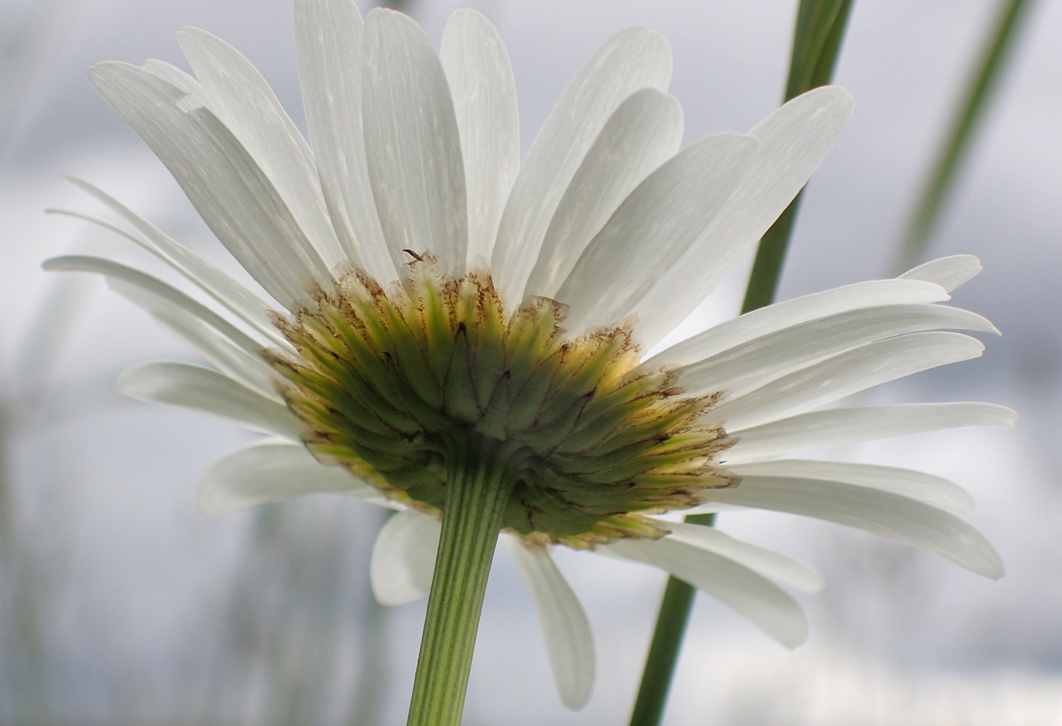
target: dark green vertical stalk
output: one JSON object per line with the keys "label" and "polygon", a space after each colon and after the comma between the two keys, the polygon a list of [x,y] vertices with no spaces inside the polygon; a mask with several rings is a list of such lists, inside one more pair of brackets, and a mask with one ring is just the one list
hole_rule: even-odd
{"label": "dark green vertical stalk", "polygon": [[972,137],[987,106],[1017,36],[1017,31],[1030,3],[1026,0],[1002,0],[997,18],[988,35],[978,64],[935,162],[926,180],[918,203],[910,219],[894,268],[896,273],[901,273],[918,263],[925,252],[929,239],[955,181],[957,172],[968,152]]}
{"label": "dark green vertical stalk", "polygon": [[[784,100],[788,100],[813,88],[829,83],[833,75],[853,2],[849,0],[801,0],[796,21],[791,59]],[[671,576],[668,581],[631,719],[630,726],[656,726],[660,723],[695,593],[694,587]],[[797,196],[760,241],[742,308],[743,313],[770,304],[774,297],[801,197]],[[690,516],[688,521],[709,526],[714,523],[714,515]]]}

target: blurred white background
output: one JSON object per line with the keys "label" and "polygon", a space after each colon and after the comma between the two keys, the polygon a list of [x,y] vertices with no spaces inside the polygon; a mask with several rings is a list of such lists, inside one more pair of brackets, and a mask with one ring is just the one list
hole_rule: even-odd
{"label": "blurred white background", "polygon": [[[0,723],[117,724],[403,723],[425,604],[382,612],[367,603],[366,569],[377,514],[342,498],[321,498],[208,521],[192,504],[199,474],[250,436],[223,422],[123,400],[112,392],[116,373],[134,361],[192,355],[95,279],[49,276],[38,269],[43,258],[72,251],[106,251],[137,260],[132,246],[78,221],[43,214],[45,207],[100,211],[59,176],[85,177],[219,264],[231,265],[160,163],[92,90],[83,71],[99,60],[160,58],[185,67],[173,35],[184,24],[207,28],[245,52],[301,125],[290,0],[183,0],[177,4],[107,0],[0,0],[0,144],[0,354],[4,480],[0,484],[1,571]],[[1062,724],[1062,335],[1058,278],[1062,273],[1062,2],[1035,2],[929,253],[934,256],[968,251],[981,257],[987,270],[956,295],[957,304],[989,316],[1003,331],[981,358],[885,387],[872,400],[985,400],[1013,406],[1023,415],[1016,430],[959,430],[824,453],[932,471],[969,487],[980,505],[969,517],[998,547],[1009,569],[1002,582],[988,582],[928,554],[817,522],[760,513],[724,514],[719,527],[806,560],[823,571],[829,584],[819,596],[799,596],[812,622],[809,643],[791,654],[707,597],[697,600],[666,720],[667,724]],[[836,73],[858,102],[852,123],[809,187],[781,285],[780,298],[890,274],[904,225],[997,5],[987,0],[858,0]],[[676,52],[673,91],[686,109],[687,143],[720,130],[747,130],[780,103],[797,3],[765,0],[567,2],[482,0],[474,4],[496,23],[509,48],[518,83],[525,150],[567,81],[601,41],[626,26],[644,25],[664,33]],[[664,581],[658,572],[574,552],[558,557],[587,608],[597,639],[599,676],[590,706],[568,713],[556,696],[532,605],[509,561],[499,556],[490,584],[466,709],[467,724],[619,724],[628,716]],[[746,262],[698,312],[698,326],[736,313],[747,272]],[[456,2],[414,0],[406,6],[436,42]]]}

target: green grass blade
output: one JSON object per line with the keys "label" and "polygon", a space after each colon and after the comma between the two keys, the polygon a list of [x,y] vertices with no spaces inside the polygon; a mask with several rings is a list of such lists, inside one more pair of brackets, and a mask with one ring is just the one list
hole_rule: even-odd
{"label": "green grass blade", "polygon": [[922,259],[933,231],[956,180],[958,171],[969,150],[972,138],[989,104],[1003,68],[1014,47],[1021,21],[1031,3],[1026,0],[1002,0],[996,21],[992,27],[964,97],[925,184],[918,203],[910,219],[894,268],[897,274],[914,266]]}

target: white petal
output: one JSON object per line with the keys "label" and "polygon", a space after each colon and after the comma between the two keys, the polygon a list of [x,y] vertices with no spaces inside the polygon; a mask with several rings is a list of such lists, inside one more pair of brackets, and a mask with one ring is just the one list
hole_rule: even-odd
{"label": "white petal", "polygon": [[141,67],[188,94],[201,94],[201,86],[198,80],[183,70],[169,63],[155,59],[147,59]]}
{"label": "white petal", "polygon": [[588,618],[577,597],[545,548],[525,546],[513,535],[502,534],[501,539],[521,573],[531,594],[543,628],[548,653],[555,681],[565,705],[573,709],[579,709],[586,705],[592,690],[595,669],[593,640]]}
{"label": "white petal", "polygon": [[671,77],[672,61],[670,47],[661,35],[643,28],[633,28],[616,34],[600,48],[571,81],[532,144],[509,197],[501,222],[490,266],[495,283],[509,304],[519,303],[523,296],[524,285],[537,259],[544,235],[564,192],[607,120],[625,98],[645,86],[666,90]]}
{"label": "white petal", "polygon": [[440,62],[423,30],[408,16],[389,10],[375,9],[368,14],[365,27],[365,60],[363,82],[363,114],[368,166],[375,201],[391,257],[399,267],[412,259],[402,249],[436,255],[442,272],[457,273],[464,270],[468,238],[466,197],[461,147],[451,96]]}
{"label": "white petal", "polygon": [[199,482],[196,501],[200,512],[207,516],[218,516],[261,504],[314,493],[341,492],[370,497],[378,493],[374,488],[356,478],[345,469],[322,465],[302,445],[270,441],[253,445],[226,457],[213,464]]}
{"label": "white petal", "polygon": [[685,523],[669,522],[665,524],[672,532],[671,537],[733,560],[772,580],[778,581],[807,593],[818,593],[826,586],[824,577],[809,565],[779,553],[733,538],[712,527]]}
{"label": "white petal", "polygon": [[949,293],[961,286],[981,272],[983,268],[979,259],[972,255],[960,254],[934,260],[923,264],[899,276],[900,279],[912,279],[929,281],[944,287]]}
{"label": "white petal", "polygon": [[[881,306],[858,309],[798,324],[751,340],[680,369],[681,386],[690,394],[725,389],[731,397],[752,389],[789,372],[841,352],[873,341],[921,331],[941,329],[962,329],[997,333],[997,329],[983,317],[964,310],[938,305],[917,304]],[[665,365],[667,355],[656,357]]]}
{"label": "white petal", "polygon": [[371,557],[370,574],[374,596],[381,605],[394,606],[412,602],[426,595],[430,590],[441,531],[441,523],[431,516],[409,509],[397,513],[390,518],[378,534]]}
{"label": "white petal", "polygon": [[682,138],[684,122],[681,106],[675,98],[653,88],[646,88],[632,94],[613,113],[573,177],[550,223],[537,261],[527,283],[526,294],[553,298],[586,247],[624,199],[650,174],[678,151]]}
{"label": "white petal", "polygon": [[792,99],[751,130],[750,135],[760,142],[759,152],[752,161],[744,182],[712,224],[689,250],[680,264],[659,279],[651,292],[637,308],[644,344],[651,347],[687,317],[715,287],[742,253],[758,240],[788,205],[832,148],[852,113],[853,103],[850,95],[841,87],[821,87]]}
{"label": "white petal", "polygon": [[924,502],[931,505],[960,512],[970,511],[974,506],[974,500],[966,491],[949,480],[920,471],[893,467],[856,463],[809,460],[783,459],[779,460],[727,466],[727,470],[739,476],[762,476],[780,478],[820,479],[880,490]]}
{"label": "white petal", "polygon": [[626,559],[656,566],[702,590],[732,609],[788,648],[795,648],[803,643],[807,636],[807,623],[801,608],[789,594],[761,575],[729,558],[718,555],[673,537],[666,536],[658,540],[622,540],[600,547]]}
{"label": "white petal", "polygon": [[277,434],[293,440],[299,440],[303,426],[285,406],[258,394],[215,370],[183,363],[166,362],[140,365],[124,370],[115,385],[120,393],[135,399],[190,408],[239,422],[251,428]]}
{"label": "white petal", "polygon": [[610,325],[620,323],[661,276],[667,273],[722,208],[740,181],[756,148],[756,142],[747,136],[721,134],[702,141],[686,149],[647,177],[623,202],[586,248],[557,293],[557,299],[569,306],[566,324],[576,331],[595,325]]}
{"label": "white petal", "polygon": [[89,272],[105,275],[109,279],[121,280],[167,301],[176,307],[205,322],[250,355],[258,356],[263,349],[261,344],[219,315],[175,288],[150,275],[106,259],[86,256],[66,256],[46,260],[41,267],[47,271],[66,271]]}
{"label": "white petal", "polygon": [[337,235],[351,263],[360,266],[382,284],[396,278],[395,267],[385,243],[369,180],[363,130],[361,85],[362,81],[363,25],[360,13],[352,0],[299,0],[295,4],[295,34],[299,73],[307,126],[326,203]]}
{"label": "white petal", "polygon": [[261,356],[250,353],[239,347],[220,331],[184,307],[179,306],[150,289],[131,284],[118,278],[107,278],[111,288],[152,315],[157,321],[188,343],[207,360],[226,375],[267,398],[284,403],[274,387],[279,377],[265,362]]}
{"label": "white petal", "polygon": [[269,309],[267,304],[229,276],[195,253],[172,239],[141,217],[101,190],[85,181],[71,177],[64,178],[105,205],[134,227],[139,234],[131,234],[106,222],[80,214],[64,212],[114,231],[132,241],[152,253],[276,344],[286,348],[287,342],[272,323],[267,313]]}
{"label": "white petal", "polygon": [[470,267],[479,263],[488,264],[504,206],[519,169],[520,153],[519,122],[515,82],[507,51],[496,29],[488,19],[476,10],[462,8],[451,15],[443,33],[439,55],[452,95],[463,155],[469,220],[467,262]]}
{"label": "white petal", "polygon": [[268,177],[301,228],[330,269],[345,259],[328,217],[316,168],[309,148],[266,81],[246,58],[226,42],[203,30],[189,27],[178,33],[178,40],[201,85],[200,92],[206,105],[235,136]]}
{"label": "white petal", "polygon": [[757,338],[810,321],[849,311],[878,306],[942,302],[950,298],[940,286],[927,282],[908,280],[880,280],[857,283],[773,304],[745,314],[716,326],[666,349],[644,362],[645,366],[687,365],[710,357]]}
{"label": "white petal", "polygon": [[746,463],[801,451],[965,426],[1012,426],[1017,418],[1015,412],[1005,407],[992,404],[962,403],[906,404],[842,408],[806,413],[748,429],[728,432],[739,441],[722,455],[727,462]]}
{"label": "white petal", "polygon": [[979,341],[963,334],[947,332],[924,332],[873,342],[839,354],[783,376],[741,396],[726,399],[707,413],[706,420],[726,424],[729,430],[739,430],[803,412],[884,383],[936,367],[979,357],[985,346]]}
{"label": "white petal", "polygon": [[833,481],[763,476],[745,476],[737,487],[713,490],[707,493],[708,499],[744,506],[803,515],[858,528],[938,554],[976,573],[992,578],[1002,577],[1003,566],[997,553],[981,533],[954,515],[918,501],[892,493]]}
{"label": "white petal", "polygon": [[121,63],[102,63],[89,70],[90,79],[99,92],[165,163],[210,229],[267,292],[289,309],[304,297],[312,284],[328,287],[332,281],[328,269],[257,162],[210,110],[200,107],[185,112],[178,107],[183,92],[141,68]]}

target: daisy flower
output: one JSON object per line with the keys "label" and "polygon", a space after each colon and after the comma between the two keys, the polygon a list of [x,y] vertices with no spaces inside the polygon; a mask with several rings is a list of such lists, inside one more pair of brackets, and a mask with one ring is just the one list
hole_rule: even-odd
{"label": "daisy flower", "polygon": [[494,27],[475,10],[457,11],[447,23],[438,54],[419,25],[400,13],[375,9],[363,20],[350,0],[298,0],[295,37],[309,140],[305,141],[261,76],[239,52],[203,30],[185,29],[178,37],[195,77],[165,63],[102,63],[89,71],[93,85],[168,167],[211,230],[261,289],[248,289],[94,186],[73,181],[121,219],[118,224],[87,217],[142,246],[195,288],[191,293],[114,260],[75,255],[48,260],[46,269],[93,272],[195,348],[211,364],[151,363],[124,372],[118,386],[129,397],[203,410],[273,435],[218,462],[199,483],[198,507],[212,515],[308,493],[340,491],[395,510],[371,554],[373,591],[387,605],[411,601],[432,590],[412,710],[449,698],[427,721],[459,717],[485,581],[499,534],[532,592],[562,700],[575,709],[587,702],[593,681],[593,645],[586,615],[551,557],[551,548],[564,546],[660,567],[717,598],[788,647],[805,641],[807,626],[799,605],[779,584],[814,593],[824,583],[810,567],[710,528],[676,521],[674,514],[738,506],[788,512],[853,526],[934,552],[988,578],[1002,575],[1000,559],[985,538],[953,513],[973,506],[968,494],[946,480],[902,468],[784,458],[795,452],[959,426],[1012,424],[1011,410],[981,403],[827,407],[846,396],[919,371],[980,356],[984,345],[957,330],[997,333],[985,317],[945,305],[951,291],[981,270],[975,257],[957,256],[928,263],[899,278],[859,283],[773,305],[704,331],[649,357],[646,353],[687,317],[786,207],[834,143],[853,110],[847,91],[825,86],[788,102],[746,134],[722,133],[681,148],[684,115],[667,89],[673,62],[665,39],[641,27],[619,33],[603,45],[570,82],[521,164],[515,86],[507,53]]}

